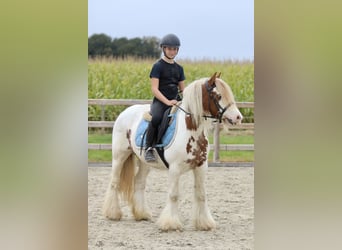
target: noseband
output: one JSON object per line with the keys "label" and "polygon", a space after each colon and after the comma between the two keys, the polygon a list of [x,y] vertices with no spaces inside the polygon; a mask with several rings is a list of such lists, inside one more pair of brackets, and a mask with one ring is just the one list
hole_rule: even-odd
{"label": "noseband", "polygon": [[[216,99],[212,93],[213,93],[213,89],[217,86],[216,85],[215,83],[210,86],[209,85],[208,81],[206,81],[205,84],[206,89],[209,97],[211,101],[213,101],[218,111],[217,115],[216,116],[211,114],[210,116],[202,116],[206,118],[217,119],[221,124],[222,120],[222,117],[225,111],[233,104],[232,102],[227,105],[226,107],[222,107],[219,103],[219,100]],[[210,100],[208,103],[208,109],[210,112]]]}

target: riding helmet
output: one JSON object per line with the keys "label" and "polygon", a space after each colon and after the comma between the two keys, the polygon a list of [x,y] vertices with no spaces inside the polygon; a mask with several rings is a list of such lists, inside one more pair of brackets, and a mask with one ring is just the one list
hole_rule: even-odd
{"label": "riding helmet", "polygon": [[176,35],[172,34],[167,34],[169,35],[164,36],[161,41],[160,46],[161,47],[166,46],[171,47],[175,47],[179,48],[180,46],[180,41],[178,37]]}

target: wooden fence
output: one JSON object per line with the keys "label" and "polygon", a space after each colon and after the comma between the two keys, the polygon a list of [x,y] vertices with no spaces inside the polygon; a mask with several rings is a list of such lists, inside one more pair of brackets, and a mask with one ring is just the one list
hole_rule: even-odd
{"label": "wooden fence", "polygon": [[[88,121],[88,128],[112,128],[115,122],[116,121],[105,121],[105,116],[104,107],[109,105],[116,106],[116,105],[129,106],[137,104],[150,104],[152,100],[130,99],[88,99],[88,105],[97,105],[101,106],[101,121]],[[216,122],[214,126],[213,137],[213,144],[210,145],[210,149],[214,151],[213,162],[219,162],[219,150],[234,151],[254,151],[254,144],[220,144],[219,139],[220,135],[220,124]],[[229,133],[236,134],[236,133],[241,134],[241,133],[254,134],[254,123],[242,123],[241,125],[233,126],[229,126]],[[89,150],[111,150],[112,146],[111,144],[97,144],[91,143],[87,145]],[[237,102],[238,108],[254,108],[254,102]]]}

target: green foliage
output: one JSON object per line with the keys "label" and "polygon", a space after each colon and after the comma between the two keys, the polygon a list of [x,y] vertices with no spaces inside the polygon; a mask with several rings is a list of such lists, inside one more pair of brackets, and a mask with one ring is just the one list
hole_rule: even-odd
{"label": "green foliage", "polygon": [[88,57],[94,58],[97,57],[102,56],[120,58],[124,58],[128,56],[132,56],[142,58],[158,58],[161,53],[159,46],[159,42],[158,38],[154,37],[148,37],[128,39],[125,37],[112,39],[112,38],[104,34],[95,34],[88,38]]}
{"label": "green foliage", "polygon": [[107,144],[112,142],[112,134],[110,133],[106,134],[92,133],[90,134],[88,134],[88,143],[98,143]]}
{"label": "green foliage", "polygon": [[95,34],[95,35],[88,39],[88,56],[108,56],[112,55],[111,42],[112,38],[104,34]]}
{"label": "green foliage", "polygon": [[112,159],[111,150],[88,150],[88,162],[111,162]]}
{"label": "green foliage", "polygon": [[[127,58],[123,59],[103,58],[98,58],[94,59],[89,59],[88,66],[88,98],[93,99],[152,99],[149,75],[152,65],[156,61],[153,59],[145,59]],[[215,72],[221,72],[221,78],[229,84],[235,96],[236,101],[241,102],[254,102],[254,63],[249,61],[241,62],[226,61],[224,62],[180,60],[178,61],[184,68],[186,79],[186,85],[197,79],[205,77],[209,77]],[[105,106],[105,120],[112,121],[127,107],[112,106]],[[92,105],[88,107],[88,119],[94,121],[101,120],[101,106]],[[245,118],[243,122],[254,122],[254,109],[245,108],[240,110]]]}
{"label": "green foliage", "polygon": [[[220,144],[254,144],[254,135],[228,135],[221,132],[220,135]],[[209,134],[209,143],[213,144],[213,139],[212,135]]]}
{"label": "green foliage", "polygon": [[[254,160],[254,151],[220,151],[219,153],[221,162],[253,162]],[[213,156],[214,152],[212,151],[209,152],[208,161],[211,162],[213,161]]]}

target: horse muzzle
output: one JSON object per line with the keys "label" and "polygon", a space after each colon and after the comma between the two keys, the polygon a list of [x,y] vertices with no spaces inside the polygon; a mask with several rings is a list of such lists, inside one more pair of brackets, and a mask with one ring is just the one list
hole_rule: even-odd
{"label": "horse muzzle", "polygon": [[222,119],[223,121],[232,125],[237,125],[241,124],[241,122],[243,118],[241,114],[237,115],[236,117],[232,118],[226,117]]}

